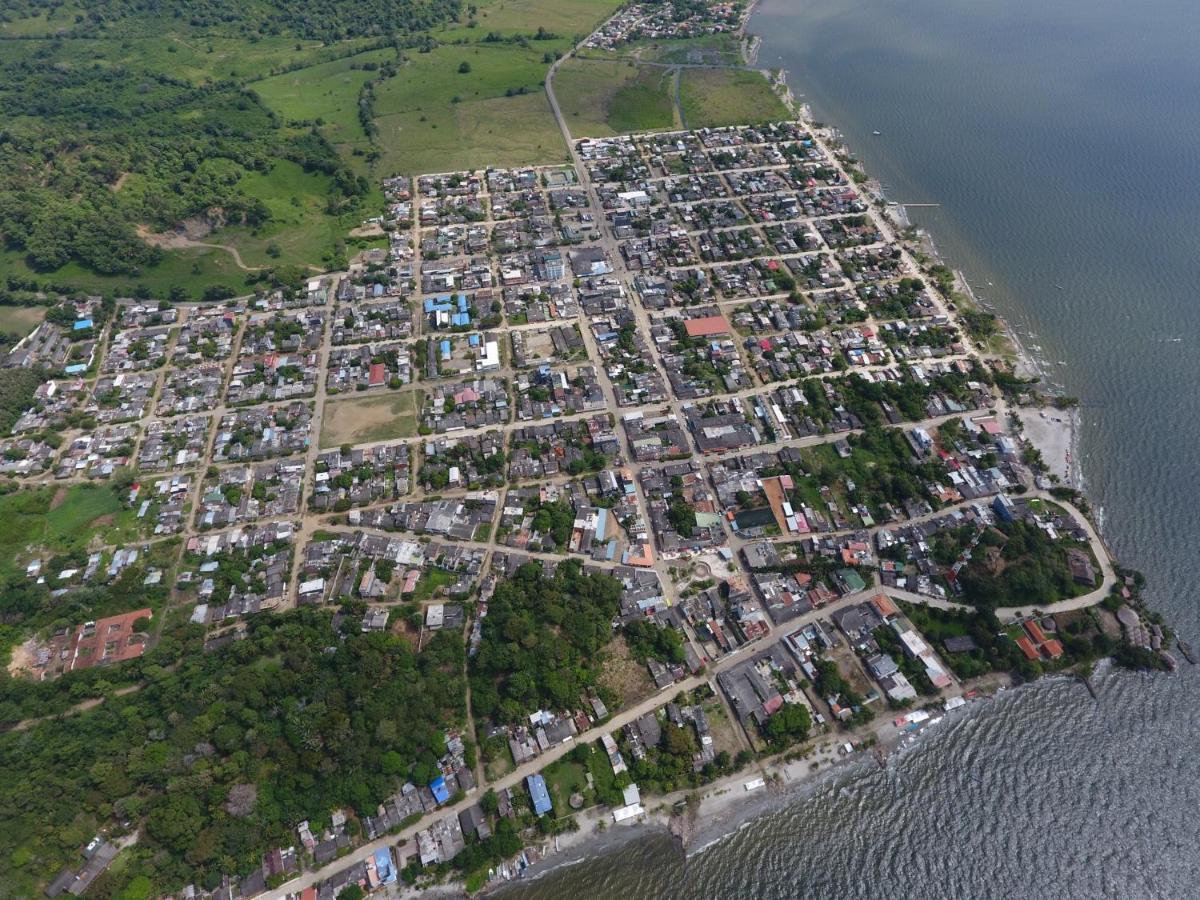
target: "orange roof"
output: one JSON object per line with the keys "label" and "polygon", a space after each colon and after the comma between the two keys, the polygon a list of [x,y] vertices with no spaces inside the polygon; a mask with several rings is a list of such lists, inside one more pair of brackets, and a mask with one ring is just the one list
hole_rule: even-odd
{"label": "orange roof", "polygon": [[630,554],[625,563],[632,566],[648,567],[653,565],[653,555],[650,543],[645,543],[641,544],[637,555],[633,555],[634,551],[630,548]]}
{"label": "orange roof", "polygon": [[899,614],[899,610],[890,598],[883,593],[871,598],[870,602],[878,612],[885,619]]}
{"label": "orange roof", "polygon": [[1056,639],[1048,639],[1041,647],[1051,659],[1057,659],[1063,654],[1063,645]]}
{"label": "orange roof", "polygon": [[134,623],[139,619],[150,619],[153,614],[151,609],[145,608],[97,620],[89,627],[83,624],[77,627],[72,639],[71,656],[67,669],[72,670],[86,668],[103,663],[120,662],[140,656],[145,651],[146,635],[133,630]]}
{"label": "orange roof", "polygon": [[724,316],[720,315],[715,315],[685,320],[685,327],[687,334],[692,337],[705,337],[729,333],[729,326]]}
{"label": "orange roof", "polygon": [[1047,636],[1036,621],[1031,619],[1024,623],[1024,628],[1036,644],[1044,644],[1047,640]]}
{"label": "orange roof", "polygon": [[1037,650],[1032,641],[1026,636],[1023,635],[1016,639],[1017,646],[1021,649],[1028,659],[1036,661],[1039,657]]}

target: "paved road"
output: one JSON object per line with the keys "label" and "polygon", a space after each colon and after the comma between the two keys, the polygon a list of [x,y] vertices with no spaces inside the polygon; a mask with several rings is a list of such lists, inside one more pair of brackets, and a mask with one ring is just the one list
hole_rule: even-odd
{"label": "paved road", "polygon": [[[644,715],[666,705],[681,691],[690,691],[713,681],[716,675],[738,665],[755,654],[770,647],[787,635],[838,610],[864,601],[880,592],[876,587],[858,593],[847,595],[828,605],[781,625],[774,626],[764,638],[747,644],[709,665],[703,673],[676,683],[612,717],[604,723],[578,735],[572,740],[554,747],[488,785],[495,790],[521,786],[525,778],[542,770],[571,751],[577,744],[598,741],[602,734],[615,732]],[[297,878],[261,896],[270,900],[281,900],[290,894],[314,885],[356,862],[364,861],[377,850],[403,843],[438,819],[461,812],[478,802],[479,792],[475,792],[458,803],[441,809],[414,825],[395,834],[382,837],[356,848],[349,854],[319,869],[306,872]]]}

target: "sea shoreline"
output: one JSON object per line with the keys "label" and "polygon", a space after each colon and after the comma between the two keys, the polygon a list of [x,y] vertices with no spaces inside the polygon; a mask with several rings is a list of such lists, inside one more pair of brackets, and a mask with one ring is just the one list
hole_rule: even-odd
{"label": "sea shoreline", "polygon": [[[510,887],[528,883],[589,860],[606,856],[646,836],[671,837],[684,859],[699,855],[765,816],[771,815],[836,779],[887,767],[890,757],[921,745],[923,737],[947,716],[957,721],[975,714],[976,708],[1014,686],[1011,677],[995,672],[976,680],[967,692],[975,692],[970,702],[946,713],[936,704],[924,725],[911,733],[896,727],[891,719],[905,714],[884,709],[876,720],[853,735],[832,733],[822,737],[795,759],[795,749],[771,760],[762,761],[703,787],[654,798],[646,812],[630,825],[611,825],[611,811],[602,807],[578,813],[579,830],[534,844],[538,858],[517,879],[489,884],[480,894],[500,896]],[[746,784],[762,778],[764,785],[747,791]],[[848,741],[856,745],[852,753],[841,752]]]}

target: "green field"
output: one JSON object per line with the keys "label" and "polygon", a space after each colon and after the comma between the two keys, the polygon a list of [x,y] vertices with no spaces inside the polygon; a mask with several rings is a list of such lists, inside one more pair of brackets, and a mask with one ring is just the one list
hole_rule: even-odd
{"label": "green field", "polygon": [[46,307],[0,306],[0,334],[13,334],[23,337],[32,331],[43,319],[46,311]]}
{"label": "green field", "polygon": [[389,49],[375,50],[330,62],[296,70],[255,82],[250,86],[267,106],[289,121],[320,121],[320,129],[327,139],[336,144],[362,141],[366,138],[358,118],[358,97],[363,84],[379,75],[377,71],[364,69],[364,64],[382,64],[396,59],[396,51]]}
{"label": "green field", "polygon": [[684,121],[689,129],[782,120],[790,117],[787,109],[774,93],[768,81],[761,74],[751,71],[716,69],[683,69],[681,85],[681,102]]}
{"label": "green field", "polygon": [[485,167],[489,165],[508,166],[560,163],[568,160],[567,148],[553,118],[545,92],[539,89],[534,93],[454,104],[443,113],[430,115],[416,111],[393,114],[376,120],[383,152],[378,168],[382,171],[413,174]]}
{"label": "green field", "polygon": [[673,106],[673,74],[671,70],[657,67],[639,67],[623,61],[583,59],[572,58],[564,63],[556,73],[554,83],[555,92],[573,137],[601,137],[632,132],[673,128],[676,124]]}
{"label": "green field", "polygon": [[328,402],[325,406],[320,438],[320,447],[325,448],[351,444],[367,443],[415,436],[421,399],[419,391],[408,391],[396,393]]}

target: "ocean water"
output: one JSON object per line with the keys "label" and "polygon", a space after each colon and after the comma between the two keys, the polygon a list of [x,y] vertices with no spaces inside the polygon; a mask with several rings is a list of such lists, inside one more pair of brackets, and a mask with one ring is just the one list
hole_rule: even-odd
{"label": "ocean water", "polygon": [[[1150,599],[1191,642],[1200,646],[1200,84],[1200,4],[1178,0],[1040,0],[763,0],[750,25],[764,40],[758,63],[787,69],[792,90],[824,121],[838,126],[892,199],[941,206],[910,211],[911,219],[929,230],[943,254],[1044,359],[1053,380],[1082,401],[1081,463],[1087,491],[1103,511],[1103,535],[1120,560],[1147,573]],[[506,891],[505,898],[537,898],[1048,897],[1183,898],[1200,896],[1200,671],[1183,662],[1176,677],[1105,671],[1095,679],[1099,701],[1071,680],[1050,680],[1011,692],[937,728],[881,770],[842,773],[686,860],[666,837],[645,839]]]}

